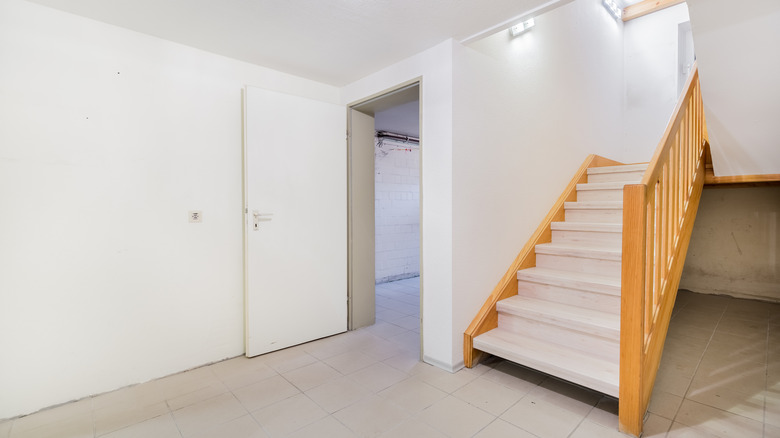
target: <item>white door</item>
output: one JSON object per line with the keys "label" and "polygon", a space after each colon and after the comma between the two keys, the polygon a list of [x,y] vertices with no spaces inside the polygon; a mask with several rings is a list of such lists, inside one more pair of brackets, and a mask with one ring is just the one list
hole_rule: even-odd
{"label": "white door", "polygon": [[349,118],[350,190],[349,208],[350,216],[350,330],[375,324],[375,173],[374,169],[375,151],[374,141],[375,135],[374,117],[350,108]]}
{"label": "white door", "polygon": [[333,104],[247,86],[245,93],[245,145],[244,149],[245,183],[245,295],[246,356],[254,356],[345,331],[347,327],[347,207],[346,186],[345,107]]}

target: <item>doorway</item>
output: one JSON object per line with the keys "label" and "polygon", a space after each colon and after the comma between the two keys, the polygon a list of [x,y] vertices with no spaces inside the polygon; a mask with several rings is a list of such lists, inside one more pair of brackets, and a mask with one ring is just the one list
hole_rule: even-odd
{"label": "doorway", "polygon": [[413,82],[349,106],[348,128],[349,138],[348,156],[349,220],[349,326],[351,330],[369,326],[388,334],[399,327],[408,331],[407,337],[416,336],[415,343],[419,350],[420,334],[420,275],[421,271],[420,226],[421,208],[420,197],[421,163],[419,82]]}

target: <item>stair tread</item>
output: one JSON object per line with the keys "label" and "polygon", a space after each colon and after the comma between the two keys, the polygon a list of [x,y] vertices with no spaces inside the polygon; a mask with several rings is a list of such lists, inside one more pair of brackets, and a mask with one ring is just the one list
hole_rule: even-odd
{"label": "stair tread", "polygon": [[568,222],[551,222],[551,229],[557,231],[585,231],[608,232],[622,233],[622,223],[610,223],[588,222]]}
{"label": "stair tread", "polygon": [[613,182],[599,182],[579,184],[576,185],[576,190],[580,191],[595,190],[616,190],[621,189],[627,184],[631,184],[636,182],[632,180],[628,182],[619,181]]}
{"label": "stair tread", "polygon": [[577,285],[584,286],[590,286],[591,288],[606,287],[605,291],[614,292],[615,296],[620,294],[621,280],[619,277],[554,269],[535,267],[518,270],[518,280],[572,287],[576,289]]}
{"label": "stair tread", "polygon": [[573,306],[567,304],[518,295],[501,300],[497,304],[498,311],[515,315],[528,317],[547,322],[556,323],[565,327],[595,335],[618,340],[620,329],[620,313],[612,313]]}
{"label": "stair tread", "polygon": [[620,261],[622,254],[622,247],[618,245],[604,245],[585,242],[580,244],[566,242],[568,243],[551,243],[539,244],[535,246],[535,253],[540,254],[589,258],[594,258],[606,260]]}
{"label": "stair tread", "polygon": [[584,209],[623,209],[623,201],[578,201],[576,202],[565,202],[563,207],[567,210]]}
{"label": "stair tread", "polygon": [[474,338],[474,348],[544,372],[615,397],[618,397],[619,371],[619,363],[614,363],[579,352],[573,349],[523,336],[498,327]]}
{"label": "stair tread", "polygon": [[588,168],[587,171],[588,175],[597,174],[614,173],[643,171],[648,167],[648,163],[641,163],[637,164],[623,165],[613,166],[609,166]]}

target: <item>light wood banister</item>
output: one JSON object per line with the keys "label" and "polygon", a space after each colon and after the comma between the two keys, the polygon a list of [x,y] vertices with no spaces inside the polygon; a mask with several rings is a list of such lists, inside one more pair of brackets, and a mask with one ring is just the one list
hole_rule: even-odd
{"label": "light wood banister", "polygon": [[481,352],[473,348],[473,338],[498,326],[498,315],[495,304],[500,300],[517,294],[518,290],[517,274],[518,270],[536,266],[535,245],[550,242],[552,237],[551,222],[564,220],[564,203],[576,201],[576,184],[587,182],[587,169],[593,167],[602,167],[623,164],[597,155],[589,155],[583,163],[534,233],[522,249],[504,275],[495,287],[486,301],[464,333],[464,365],[470,368],[477,364]]}
{"label": "light wood banister", "polygon": [[641,434],[645,415],[653,388],[695,218],[705,179],[705,157],[708,152],[706,129],[697,68],[694,64],[693,70],[656,151],[640,183],[625,186],[623,197],[623,231],[621,281],[621,312],[619,410],[619,422],[621,431],[637,436]]}

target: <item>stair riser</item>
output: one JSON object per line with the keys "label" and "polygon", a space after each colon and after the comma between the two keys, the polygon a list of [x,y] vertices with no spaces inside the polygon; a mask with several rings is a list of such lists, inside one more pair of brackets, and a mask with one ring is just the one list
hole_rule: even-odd
{"label": "stair riser", "polygon": [[620,295],[612,295],[581,290],[546,284],[537,283],[520,280],[518,282],[518,295],[541,299],[574,306],[606,312],[620,313]]}
{"label": "stair riser", "polygon": [[565,212],[565,222],[580,222],[603,223],[622,223],[622,209],[567,209]]}
{"label": "stair riser", "polygon": [[524,336],[559,345],[611,361],[619,362],[619,339],[609,339],[560,326],[513,315],[505,314],[499,312],[498,321],[499,326]]}
{"label": "stair riser", "polygon": [[595,174],[590,174],[589,173],[587,183],[616,182],[637,183],[641,181],[644,171],[622,172],[607,173]]}
{"label": "stair riser", "polygon": [[587,231],[570,231],[568,230],[562,231],[552,230],[552,243],[562,243],[587,244],[589,243],[601,245],[609,245],[613,246],[617,249],[620,249],[622,244],[622,233]]}
{"label": "stair riser", "polygon": [[603,190],[577,190],[577,202],[590,201],[622,201],[623,197],[623,193],[622,189],[608,189]]}
{"label": "stair riser", "polygon": [[621,268],[620,261],[556,255],[542,254],[536,253],[536,266],[543,268],[565,270],[577,272],[589,273],[599,275],[620,276]]}

